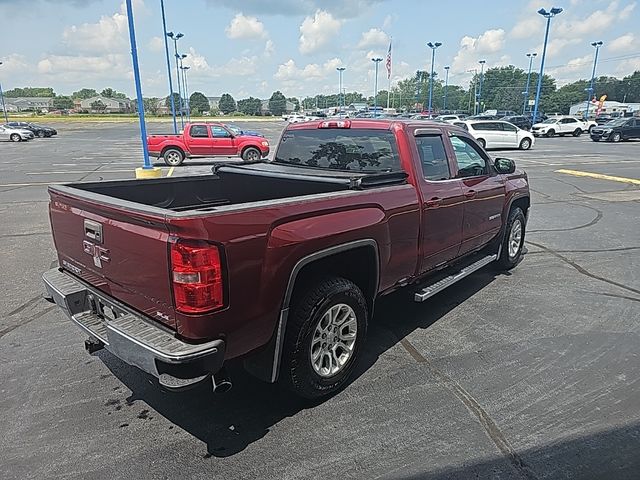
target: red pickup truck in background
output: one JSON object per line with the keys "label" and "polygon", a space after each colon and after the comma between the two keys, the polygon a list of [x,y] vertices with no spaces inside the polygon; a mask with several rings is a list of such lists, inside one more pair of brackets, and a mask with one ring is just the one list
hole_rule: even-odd
{"label": "red pickup truck in background", "polygon": [[411,289],[415,301],[423,301],[487,264],[509,270],[521,259],[530,200],[527,176],[507,158],[492,159],[466,131],[444,123],[353,119],[292,124],[285,128],[273,161],[215,168],[212,175],[70,184],[50,186],[50,220],[60,267],[46,272],[43,277],[49,296],[90,338],[84,343],[89,352],[103,348],[156,377],[164,388],[178,390],[212,379],[217,392],[231,387],[223,365],[231,359],[242,359],[247,370],[263,380],[281,383],[302,397],[316,398],[331,394],[345,385],[361,353],[376,299],[400,288]]}
{"label": "red pickup truck in background", "polygon": [[239,156],[246,161],[257,161],[267,156],[269,152],[269,143],[264,137],[251,135],[242,133],[239,135],[222,123],[186,123],[182,134],[155,134],[147,136],[147,144],[150,155],[163,159],[168,166],[178,166],[182,164],[185,158],[201,157],[232,156]]}

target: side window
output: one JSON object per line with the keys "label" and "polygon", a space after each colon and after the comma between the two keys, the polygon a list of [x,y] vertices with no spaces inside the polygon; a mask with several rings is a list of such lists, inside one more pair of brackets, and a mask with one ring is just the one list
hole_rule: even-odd
{"label": "side window", "polygon": [[431,181],[446,180],[451,177],[448,160],[445,152],[442,135],[416,136],[416,143],[421,161],[424,178]]}
{"label": "side window", "polygon": [[516,126],[509,123],[503,123],[501,124],[504,131],[512,132],[516,132],[517,130]]}
{"label": "side window", "polygon": [[212,135],[215,138],[223,138],[230,137],[230,135],[228,131],[223,128],[219,126],[213,126],[211,127]]}
{"label": "side window", "polygon": [[205,125],[193,125],[190,129],[190,136],[194,138],[206,138],[208,137],[208,133],[207,128]]}
{"label": "side window", "polygon": [[471,177],[485,175],[488,173],[487,164],[479,149],[474,145],[466,137],[451,136],[450,138],[455,154],[458,167],[458,178]]}

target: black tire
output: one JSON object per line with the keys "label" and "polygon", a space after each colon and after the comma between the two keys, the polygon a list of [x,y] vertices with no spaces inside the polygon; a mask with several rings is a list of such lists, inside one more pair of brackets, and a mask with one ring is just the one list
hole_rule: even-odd
{"label": "black tire", "polygon": [[22,139],[20,135],[15,133],[10,135],[10,140],[14,142],[18,142],[22,141]]}
{"label": "black tire", "polygon": [[582,131],[580,128],[578,128],[571,134],[575,137],[580,137],[583,132]]}
{"label": "black tire", "polygon": [[36,135],[40,138],[44,138],[46,135],[44,131],[38,131]]}
{"label": "black tire", "polygon": [[477,141],[482,148],[485,149],[486,147],[486,141],[483,139],[477,139]]}
{"label": "black tire", "polygon": [[245,149],[242,153],[241,157],[244,161],[248,162],[259,161],[261,158],[261,153],[258,149],[253,147],[250,147]]}
{"label": "black tire", "polygon": [[184,153],[179,149],[175,148],[169,148],[163,152],[163,159],[165,164],[172,167],[179,166],[183,163],[185,157]]}
{"label": "black tire", "polygon": [[593,138],[592,136],[591,140],[595,142],[599,142],[601,140],[598,138]]}
{"label": "black tire", "polygon": [[620,133],[619,132],[615,132],[610,138],[612,142],[620,142],[622,139],[622,137]]}
{"label": "black tire", "polygon": [[[357,362],[366,335],[368,312],[366,301],[360,289],[351,281],[338,277],[325,277],[308,286],[294,301],[288,319],[284,343],[279,381],[296,395],[310,400],[314,400],[334,394],[346,384]],[[332,376],[324,377],[318,374],[314,368],[311,361],[314,332],[329,309],[341,304],[348,305],[355,313],[357,328],[353,349],[344,366]]]}
{"label": "black tire", "polygon": [[531,139],[527,138],[525,138],[521,140],[519,147],[519,149],[523,150],[527,150],[531,148],[532,144],[532,143]]}
{"label": "black tire", "polygon": [[551,129],[547,131],[546,136],[546,137],[550,138],[554,136],[555,134],[555,130],[553,129]]}
{"label": "black tire", "polygon": [[[497,267],[503,270],[507,270],[511,269],[517,265],[521,259],[525,237],[526,223],[525,215],[519,207],[516,207],[511,209],[509,214],[500,252],[500,255],[496,262]],[[521,231],[518,248],[515,252],[510,251],[509,245],[511,241],[511,235],[517,223],[519,223]]]}

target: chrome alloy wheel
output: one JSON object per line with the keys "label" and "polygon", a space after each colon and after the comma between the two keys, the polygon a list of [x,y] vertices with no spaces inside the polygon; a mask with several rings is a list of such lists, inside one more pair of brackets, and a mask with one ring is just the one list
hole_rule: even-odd
{"label": "chrome alloy wheel", "polygon": [[516,219],[513,223],[509,235],[508,248],[509,258],[515,258],[518,254],[521,247],[522,235],[522,224],[520,220]]}
{"label": "chrome alloy wheel", "polygon": [[168,164],[174,166],[176,166],[180,164],[182,160],[181,155],[176,151],[171,151],[166,154],[165,153],[165,158]]}
{"label": "chrome alloy wheel", "polygon": [[324,378],[332,377],[343,369],[352,356],[357,336],[357,321],[355,311],[348,305],[343,303],[332,306],[322,317],[315,329],[311,343],[310,355],[313,368],[316,373]]}

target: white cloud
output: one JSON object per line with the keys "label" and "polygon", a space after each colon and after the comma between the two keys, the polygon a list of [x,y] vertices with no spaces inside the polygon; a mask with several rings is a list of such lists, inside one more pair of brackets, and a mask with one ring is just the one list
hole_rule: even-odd
{"label": "white cloud", "polygon": [[1,57],[3,64],[0,68],[0,74],[22,73],[31,68],[25,56],[20,54],[9,54],[11,55]]}
{"label": "white cloud", "polygon": [[275,49],[273,41],[269,39],[269,40],[266,41],[264,50],[263,54],[265,57],[269,57],[274,53]]}
{"label": "white cloud", "polygon": [[110,16],[106,15],[101,16],[100,20],[95,23],[85,23],[78,26],[74,25],[65,28],[63,32],[63,41],[67,48],[75,53],[106,54],[126,50],[128,43],[128,31],[127,18],[125,4],[122,3],[119,11]]}
{"label": "white cloud", "polygon": [[337,67],[343,66],[343,62],[337,58],[328,59],[324,64],[308,64],[302,68],[298,67],[292,58],[279,66],[274,78],[286,82],[290,81],[295,82],[299,82],[307,80],[314,80],[326,78],[329,75],[337,75],[336,70]]}
{"label": "white cloud", "polygon": [[634,48],[637,44],[635,35],[632,33],[628,33],[613,40],[606,45],[606,50],[613,52],[619,52],[628,51]]}
{"label": "white cloud", "polygon": [[502,29],[492,29],[486,31],[477,37],[464,36],[460,42],[460,47],[451,64],[452,70],[458,72],[465,72],[470,69],[475,68],[479,68],[477,62],[482,59],[489,61],[491,57],[503,50],[505,45],[505,31]]}
{"label": "white cloud", "polygon": [[123,54],[106,54],[108,55],[90,56],[56,55],[51,55],[44,58],[37,63],[37,73],[44,76],[53,77],[63,81],[69,81],[76,80],[79,74],[85,79],[90,78],[109,79],[120,78],[123,76],[129,76],[131,72],[128,56]]}
{"label": "white cloud", "polygon": [[365,48],[378,47],[388,45],[390,39],[388,35],[383,31],[376,28],[371,28],[368,32],[363,32],[360,40],[358,44],[358,48]]}
{"label": "white cloud", "polygon": [[233,39],[267,38],[268,34],[263,23],[259,21],[256,17],[246,16],[239,12],[231,21],[229,25],[225,30],[227,37]]}
{"label": "white cloud", "polygon": [[217,78],[223,76],[245,76],[255,74],[258,70],[259,60],[257,56],[243,56],[239,58],[232,58],[222,65],[211,66],[205,57],[199,53],[191,46],[189,52],[183,63],[191,68],[190,72],[197,77],[204,77]]}
{"label": "white cloud", "polygon": [[543,24],[542,19],[534,16],[529,16],[516,23],[510,32],[510,36],[517,39],[521,39],[533,37],[537,37],[541,35],[543,28]]}
{"label": "white cloud", "polygon": [[396,22],[398,18],[398,14],[390,14],[385,16],[382,26],[383,29],[387,29]]}
{"label": "white cloud", "polygon": [[319,51],[329,43],[331,39],[336,38],[341,28],[342,22],[336,19],[329,13],[323,10],[317,10],[312,18],[309,16],[305,18],[300,27],[299,49],[302,54],[310,54]]}
{"label": "white cloud", "polygon": [[[561,54],[569,47],[573,45],[582,43],[582,38],[565,38],[559,37],[555,38],[548,42],[547,46],[546,57],[551,58],[555,57]],[[543,44],[541,43],[535,47],[533,51],[538,52],[542,52],[543,48]]]}
{"label": "white cloud", "polygon": [[148,47],[151,52],[158,53],[164,50],[164,43],[163,39],[157,36],[153,36],[150,40],[148,44]]}

